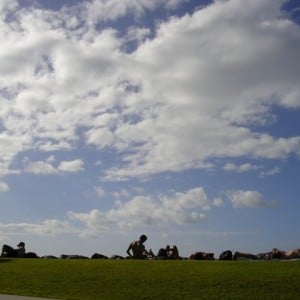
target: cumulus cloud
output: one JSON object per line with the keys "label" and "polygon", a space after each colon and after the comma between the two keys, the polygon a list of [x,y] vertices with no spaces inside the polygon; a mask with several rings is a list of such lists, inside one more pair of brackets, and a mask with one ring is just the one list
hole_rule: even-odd
{"label": "cumulus cloud", "polygon": [[100,211],[95,209],[88,213],[69,212],[68,215],[72,221],[80,221],[84,226],[83,235],[97,234],[97,232],[105,231],[112,226],[116,226],[122,229],[127,228],[134,228],[138,226],[159,226],[177,224],[190,224],[202,222],[206,219],[206,215],[201,211],[207,211],[213,206],[219,206],[222,201],[209,200],[202,188],[195,188],[183,193],[175,193],[170,196],[161,196],[156,198],[147,196],[136,196],[127,201],[119,201],[116,207],[106,211]]}
{"label": "cumulus cloud", "polygon": [[[76,233],[82,236],[97,236],[100,232],[105,232],[113,228],[122,229],[131,229],[137,227],[151,226],[154,227],[183,224],[195,224],[202,222],[206,219],[206,213],[211,207],[220,206],[222,199],[217,199],[209,200],[203,188],[198,187],[182,193],[173,193],[168,196],[161,195],[157,197],[152,197],[143,195],[135,196],[128,200],[123,198],[123,201],[118,201],[114,207],[108,210],[102,210],[94,209],[87,213],[77,212],[71,211],[67,213],[67,220],[65,221],[50,219],[44,221],[39,224],[22,223],[18,224],[0,224],[0,233],[13,234],[28,234],[26,233],[39,234],[56,235],[66,233]],[[120,194],[126,194],[123,190]],[[105,192],[101,188],[101,193]],[[128,197],[128,191],[125,196]]]}
{"label": "cumulus cloud", "polygon": [[194,188],[185,193],[175,193],[175,195],[171,197],[162,197],[162,202],[165,207],[170,209],[177,210],[181,211],[180,210],[189,208],[202,207],[202,209],[207,210],[210,206],[210,201],[207,196],[203,188]]}
{"label": "cumulus cloud", "polygon": [[[160,22],[150,39],[148,28],[130,27],[123,37],[116,28],[99,29],[99,22],[112,21],[130,13],[138,17],[148,10],[179,5],[184,0],[106,1],[95,0],[56,12],[39,9],[17,7],[17,1],[2,1],[0,8],[1,19],[0,40],[0,117],[2,130],[0,134],[0,164],[4,174],[8,174],[10,166],[18,154],[31,150],[45,152],[77,149],[78,141],[85,146],[91,147],[101,155],[103,149],[110,148],[121,158],[121,164],[106,166],[104,177],[110,180],[147,176],[168,171],[179,171],[196,168],[212,168],[214,158],[236,158],[245,157],[268,159],[288,158],[291,154],[299,152],[300,136],[274,136],[265,132],[263,125],[274,119],[271,110],[274,105],[287,109],[300,109],[299,71],[300,35],[298,26],[281,15],[280,8],[284,1],[254,0],[246,4],[241,0],[217,1],[191,14]],[[74,172],[84,169],[83,162],[78,160],[71,162],[63,162],[57,167],[57,171]],[[49,162],[38,162],[28,167],[28,171],[38,173],[56,173]],[[135,39],[138,47],[130,53],[122,50],[125,44]],[[255,165],[236,166],[236,170],[243,171]],[[9,12],[13,12],[13,18],[5,19]]]}
{"label": "cumulus cloud", "polygon": [[255,191],[247,191],[239,190],[237,191],[231,191],[227,193],[228,196],[234,208],[238,208],[247,207],[251,208],[260,207],[271,207],[275,205],[276,205],[276,201],[271,201],[265,200],[261,194],[259,192]]}
{"label": "cumulus cloud", "polygon": [[[214,157],[236,157],[249,156],[253,158],[280,159],[298,151],[300,143],[300,137],[274,137],[261,131],[254,132],[249,125],[266,123],[269,117],[273,119],[269,112],[273,104],[285,107],[299,107],[300,103],[297,84],[300,68],[298,63],[291,67],[285,58],[288,54],[292,61],[298,61],[300,41],[298,27],[290,21],[278,18],[280,14],[280,1],[253,1],[241,12],[242,1],[220,1],[191,15],[179,19],[175,18],[159,26],[155,38],[146,41],[130,57],[137,63],[133,68],[131,76],[133,82],[140,82],[140,90],[133,99],[143,98],[151,105],[151,111],[144,109],[142,121],[133,124],[121,123],[114,138],[120,137],[128,148],[134,141],[140,144],[135,154],[125,156],[124,161],[128,163],[128,167],[111,169],[107,173],[108,178],[120,178],[128,176],[139,176],[166,171],[176,171],[192,168],[208,168],[207,161]],[[288,95],[298,95],[291,100]],[[240,170],[250,167],[245,165]],[[233,27],[232,20],[236,22]]]}
{"label": "cumulus cloud", "polygon": [[59,170],[65,172],[74,172],[83,171],[84,169],[84,162],[80,159],[75,159],[77,160],[69,161],[63,161],[59,164],[58,169]]}
{"label": "cumulus cloud", "polygon": [[[207,214],[211,209],[223,206],[224,202],[222,198],[209,199],[207,195],[202,187],[197,187],[183,192],[173,192],[168,195],[149,196],[145,195],[134,196],[127,200],[129,196],[128,191],[121,201],[116,202],[114,207],[106,210],[93,209],[89,212],[84,212],[68,211],[65,220],[46,219],[40,223],[22,223],[0,224],[0,233],[11,235],[14,234],[36,234],[56,235],[69,233],[73,234],[77,234],[83,237],[96,237],[100,234],[114,229],[119,230],[128,230],[147,227],[167,228],[171,226],[191,224],[198,224],[205,221],[208,218]],[[258,191],[248,191],[239,190],[226,192],[234,208],[241,208],[268,207],[276,205],[276,201],[267,201]],[[101,193],[105,192],[100,187]]]}
{"label": "cumulus cloud", "polygon": [[41,161],[31,162],[27,167],[26,165],[25,171],[29,173],[38,174],[45,174],[43,175],[49,174],[53,174],[57,173],[57,170],[49,163]]}
{"label": "cumulus cloud", "polygon": [[54,236],[59,234],[68,233],[73,233],[76,231],[72,227],[67,221],[51,220],[45,220],[39,224],[27,223],[21,223],[13,224],[15,223],[7,224],[1,224],[0,222],[0,231],[1,235],[4,234],[9,234],[7,235],[15,234],[19,235],[26,234],[49,235]]}
{"label": "cumulus cloud", "polygon": [[128,14],[132,14],[136,17],[140,17],[142,15],[148,10],[153,10],[157,8],[163,8],[165,7],[170,8],[174,8],[186,0],[132,0],[114,1],[94,0],[86,5],[87,10],[87,14],[89,18],[90,22],[95,22],[104,21],[115,20],[123,16]]}
{"label": "cumulus cloud", "polygon": [[9,11],[14,10],[17,6],[18,2],[15,0],[2,0],[0,4],[0,16],[4,15]]}
{"label": "cumulus cloud", "polygon": [[36,174],[41,174],[45,175],[52,174],[57,174],[61,172],[67,172],[72,173],[82,171],[84,170],[84,162],[80,159],[78,159],[70,161],[64,161],[60,162],[58,166],[56,167],[52,164],[55,160],[54,156],[50,156],[45,162],[43,161],[37,161],[28,163],[28,164],[25,168],[25,172]]}
{"label": "cumulus cloud", "polygon": [[272,176],[277,174],[280,173],[280,168],[277,166],[274,167],[269,170],[263,171],[260,173],[261,178],[262,177]]}
{"label": "cumulus cloud", "polygon": [[224,165],[223,169],[227,171],[233,171],[241,173],[243,172],[254,171],[262,168],[259,166],[248,163],[243,164],[239,165],[238,165],[231,163],[226,163],[228,164]]}

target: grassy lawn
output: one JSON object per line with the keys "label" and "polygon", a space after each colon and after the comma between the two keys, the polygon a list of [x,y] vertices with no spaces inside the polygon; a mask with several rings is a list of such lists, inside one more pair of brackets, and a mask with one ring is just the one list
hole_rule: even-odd
{"label": "grassy lawn", "polygon": [[78,299],[82,300],[95,299],[300,299],[300,261],[272,261],[260,262],[238,261],[145,261],[123,260],[72,260],[20,259],[0,259],[0,293],[33,296],[41,296],[62,299]]}

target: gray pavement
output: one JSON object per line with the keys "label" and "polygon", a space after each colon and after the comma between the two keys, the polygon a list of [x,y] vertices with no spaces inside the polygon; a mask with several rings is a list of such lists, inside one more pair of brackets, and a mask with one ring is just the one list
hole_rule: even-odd
{"label": "gray pavement", "polygon": [[12,295],[8,295],[0,294],[0,300],[59,300],[57,299],[42,298],[36,297],[19,296]]}

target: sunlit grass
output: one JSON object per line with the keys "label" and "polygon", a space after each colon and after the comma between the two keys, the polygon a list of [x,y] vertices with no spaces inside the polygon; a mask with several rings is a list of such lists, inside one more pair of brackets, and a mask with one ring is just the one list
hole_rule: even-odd
{"label": "sunlit grass", "polygon": [[124,260],[70,260],[20,259],[5,260],[0,259],[0,293],[48,297],[62,299],[190,299],[300,299],[300,261],[268,261],[264,262],[224,261],[146,261]]}

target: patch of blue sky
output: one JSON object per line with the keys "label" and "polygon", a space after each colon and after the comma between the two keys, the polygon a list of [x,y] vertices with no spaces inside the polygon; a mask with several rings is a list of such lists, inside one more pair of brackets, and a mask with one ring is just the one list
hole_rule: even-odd
{"label": "patch of blue sky", "polygon": [[[45,174],[34,174],[26,171],[26,164],[22,167],[23,163],[14,167],[20,167],[22,173],[20,175],[6,176],[6,182],[11,186],[18,186],[18,189],[13,189],[2,196],[2,200],[1,204],[5,205],[5,209],[1,210],[3,214],[2,219],[12,219],[17,218],[26,220],[29,215],[37,222],[41,219],[64,218],[66,213],[70,210],[89,211],[94,208],[105,209],[110,208],[111,202],[98,199],[93,187],[101,185],[106,188],[105,183],[101,183],[99,179],[101,177],[102,169],[107,167],[108,162],[113,163],[113,159],[109,154],[105,155],[105,151],[101,151],[101,157],[95,152],[85,150],[85,161],[83,170],[75,173],[65,172],[58,170],[59,163],[63,161],[70,161],[77,158],[80,154],[80,150],[75,153],[70,152],[60,153],[52,153],[56,160],[50,163],[58,172]],[[29,162],[47,161],[47,157],[43,154],[30,152],[28,155]],[[19,213],[15,216],[16,207],[23,207]],[[98,200],[102,203],[97,204]]]}
{"label": "patch of blue sky", "polygon": [[298,0],[288,0],[283,4],[282,9],[285,13],[286,11],[287,16],[296,23],[300,25],[300,4]]}
{"label": "patch of blue sky", "polygon": [[275,122],[272,123],[271,126],[267,126],[263,128],[264,132],[265,132],[279,138],[280,137],[291,137],[299,135],[300,131],[300,124],[299,120],[300,116],[300,109],[298,108],[282,108],[277,106],[273,106],[271,109],[270,113],[274,115],[275,117]]}

